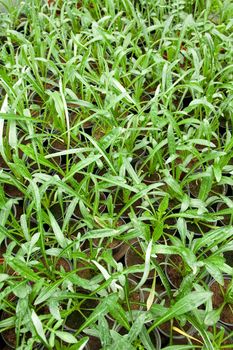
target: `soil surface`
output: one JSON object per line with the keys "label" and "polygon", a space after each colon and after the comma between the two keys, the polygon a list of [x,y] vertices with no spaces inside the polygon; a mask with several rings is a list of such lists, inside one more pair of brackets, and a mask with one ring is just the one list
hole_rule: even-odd
{"label": "soil surface", "polygon": [[13,198],[20,197],[22,197],[23,193],[16,187],[14,185],[8,184],[4,184],[4,190],[7,195]]}
{"label": "soil surface", "polygon": [[[201,184],[201,180],[199,179],[192,181],[189,184],[189,188],[190,192],[194,198],[197,198],[198,196]],[[226,186],[222,185],[218,185],[216,184],[214,185],[213,185],[209,193],[209,196],[213,196],[217,194],[225,194],[226,192]]]}
{"label": "soil surface", "polygon": [[190,192],[194,198],[197,198],[198,196],[201,184],[201,180],[193,180],[195,181],[191,181],[189,184],[189,188]]}
{"label": "soil surface", "polygon": [[141,174],[145,175],[143,177],[143,178],[142,182],[147,183],[151,183],[149,184],[155,183],[160,181],[160,175],[156,172],[150,173],[149,170],[148,166],[146,164],[141,170]]}
{"label": "soil surface", "polygon": [[[220,215],[224,218],[220,220],[220,224],[221,223],[225,225],[229,225],[231,221],[231,216],[230,214],[226,214],[224,215]],[[218,211],[226,209],[230,209],[229,208],[225,203],[221,203],[217,208]],[[232,211],[233,213],[233,209],[232,207]]]}
{"label": "soil surface", "polygon": [[113,256],[116,261],[118,261],[124,257],[129,247],[129,245],[127,243],[123,243],[119,248],[120,249],[116,249],[116,252],[115,250]]}
{"label": "soil surface", "polygon": [[182,283],[183,277],[181,271],[184,271],[184,263],[182,259],[179,255],[173,255],[169,258],[168,263],[166,269],[168,270],[166,271],[169,278],[174,287],[179,288],[180,284]]}
{"label": "soil surface", "polygon": [[196,222],[192,221],[194,222],[187,222],[187,229],[192,232],[198,235],[202,235],[202,231],[204,233],[208,233],[212,228],[208,226],[214,226],[217,224],[214,222],[204,222],[198,221],[200,222]]}
{"label": "soil surface", "polygon": [[[77,270],[78,268],[77,275],[80,277],[88,280],[92,279],[95,275],[96,274],[96,270],[95,266],[91,263],[87,261],[80,259],[77,264]],[[90,256],[90,252],[88,251],[85,252],[88,257]]]}
{"label": "soil surface", "polygon": [[15,329],[13,328],[6,330],[2,332],[2,335],[6,342],[10,344],[15,350],[16,344],[16,336]]}
{"label": "soil surface", "polygon": [[82,174],[77,172],[77,173],[74,174],[73,178],[79,183],[83,180],[85,176]]}
{"label": "soil surface", "polygon": [[51,144],[52,149],[55,150],[59,151],[66,150],[67,148],[67,147],[64,142],[58,140],[54,140]]}
{"label": "soil surface", "polygon": [[62,215],[62,210],[60,204],[58,203],[54,203],[56,204],[52,204],[49,209],[53,215],[56,220],[59,220],[61,218],[63,214]]}
{"label": "soil surface", "polygon": [[0,154],[0,170],[2,168],[9,169],[8,165],[6,163]]}
{"label": "soil surface", "polygon": [[223,254],[227,264],[232,267],[233,267],[233,252],[231,251],[227,251],[229,252],[224,252]]}
{"label": "soil surface", "polygon": [[0,249],[0,259],[4,258],[3,257],[3,254],[7,253],[6,252],[6,247],[4,243],[4,240],[1,244]]}
{"label": "soil surface", "polygon": [[[15,328],[11,328],[6,330],[1,333],[2,337],[7,344],[9,344],[14,350],[16,347],[16,343],[17,339],[16,337]],[[6,320],[10,317],[13,316],[8,313],[4,311],[2,314],[1,319],[2,320]]]}
{"label": "soil surface", "polygon": [[90,349],[96,350],[100,350],[102,348],[100,339],[96,337],[92,336],[89,336],[88,347],[89,345]]}
{"label": "soil surface", "polygon": [[56,270],[60,271],[62,267],[66,272],[67,272],[71,271],[71,267],[69,262],[67,262],[69,261],[63,258],[59,258],[57,262],[55,267],[56,269]]}
{"label": "soil surface", "polygon": [[94,124],[90,121],[86,121],[86,122],[82,124],[83,128],[86,129],[91,129],[92,128]]}
{"label": "soil surface", "polygon": [[[224,281],[224,286],[220,286],[217,282],[214,282],[210,287],[210,289],[213,293],[212,300],[214,310],[215,309],[219,308],[224,302],[224,295],[227,291],[227,289],[230,283],[230,280],[226,279]],[[220,320],[225,323],[232,324],[233,326],[233,304],[226,304],[223,308],[220,316]]]}
{"label": "soil surface", "polygon": [[18,204],[15,204],[16,212],[16,218],[18,221],[23,213],[24,213],[23,200],[21,202],[20,200]]}
{"label": "soil surface", "polygon": [[71,313],[67,318],[65,322],[65,325],[69,328],[75,330],[79,329],[85,321],[86,318],[88,318],[98,305],[98,300],[86,299],[80,306],[79,310],[76,310]]}
{"label": "soil surface", "polygon": [[210,195],[212,196],[218,194],[224,194],[222,195],[226,194],[227,190],[227,186],[225,185],[219,185],[215,184],[214,187],[213,185],[209,194]]}

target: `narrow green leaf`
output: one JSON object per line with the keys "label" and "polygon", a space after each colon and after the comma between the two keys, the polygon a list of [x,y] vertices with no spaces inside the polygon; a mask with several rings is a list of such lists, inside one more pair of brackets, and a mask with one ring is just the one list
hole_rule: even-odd
{"label": "narrow green leaf", "polygon": [[66,343],[73,344],[77,343],[77,339],[70,333],[62,331],[56,331],[55,333],[57,337],[58,337],[62,340],[66,342]]}
{"label": "narrow green leaf", "polygon": [[50,220],[53,230],[54,233],[57,241],[62,248],[65,248],[67,245],[68,244],[66,239],[61,229],[56,220],[50,211],[48,209],[48,212]]}
{"label": "narrow green leaf", "polygon": [[37,315],[34,310],[32,310],[31,317],[33,324],[38,335],[43,341],[46,345],[47,344],[47,340],[45,336],[45,333],[44,332],[42,323]]}

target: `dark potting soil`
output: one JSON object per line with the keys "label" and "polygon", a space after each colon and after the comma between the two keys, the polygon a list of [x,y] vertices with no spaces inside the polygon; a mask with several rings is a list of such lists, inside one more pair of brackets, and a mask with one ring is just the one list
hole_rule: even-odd
{"label": "dark potting soil", "polygon": [[99,338],[93,336],[89,336],[88,346],[89,346],[91,350],[100,350],[102,347],[101,342]]}
{"label": "dark potting soil", "polygon": [[195,181],[191,181],[189,184],[189,188],[191,195],[195,198],[197,198],[199,193],[201,182],[201,180],[193,180]]}
{"label": "dark potting soil", "polygon": [[24,212],[23,203],[23,201],[19,201],[18,204],[15,204],[16,212],[16,219],[19,220],[21,216]]}
{"label": "dark potting soil", "polygon": [[7,164],[4,160],[0,154],[0,169],[3,168],[8,169],[9,168]]}
{"label": "dark potting soil", "polygon": [[171,255],[173,256],[169,257],[168,263],[166,269],[167,267],[167,274],[170,280],[175,287],[178,288],[182,282],[183,278],[182,272],[180,271],[184,271],[184,263],[182,259],[179,255]]}
{"label": "dark potting soil", "polygon": [[155,183],[160,181],[160,175],[156,172],[150,173],[149,170],[148,166],[146,164],[141,170],[142,174],[145,174],[143,178],[142,182],[149,183]]}
{"label": "dark potting soil", "polygon": [[85,260],[80,260],[77,264],[77,270],[78,268],[77,275],[80,277],[84,279],[90,280],[91,279],[95,276],[96,272],[96,271],[95,267],[91,264],[87,262],[83,261]]}
{"label": "dark potting soil", "polygon": [[18,197],[22,197],[23,193],[16,187],[14,185],[8,184],[4,184],[4,190],[7,195],[14,198]]}
{"label": "dark potting soil", "polygon": [[224,252],[223,254],[227,264],[232,267],[233,267],[233,252],[231,251],[227,251],[229,252]]}
{"label": "dark potting soil", "polygon": [[208,233],[212,228],[208,226],[215,226],[215,222],[208,222],[198,221],[194,221],[192,222],[187,222],[187,228],[189,231],[194,233],[198,235],[202,235],[202,231],[204,233]]}
{"label": "dark potting soil", "polygon": [[78,310],[73,311],[67,318],[65,322],[65,324],[68,328],[76,330],[80,328],[85,321],[86,318],[88,318],[98,305],[98,301],[93,299],[86,299],[85,301],[81,303]]}
{"label": "dark potting soil", "polygon": [[76,173],[75,173],[73,177],[74,177],[75,180],[79,183],[84,179],[84,175],[78,172]]}
{"label": "dark potting soil", "polygon": [[86,133],[87,129],[92,129],[94,124],[89,120],[89,121],[84,122],[82,125],[85,130]]}
{"label": "dark potting soil", "polygon": [[135,249],[136,250],[135,252],[133,248],[131,248],[129,249],[127,255],[127,265],[129,266],[140,265],[145,263],[145,261],[136,251],[138,251],[142,256],[143,254],[142,250],[139,244],[138,242],[138,244],[134,244],[133,246]]}
{"label": "dark potting soil", "polygon": [[71,271],[71,267],[69,263],[66,259],[62,258],[59,258],[57,262],[55,267],[56,269],[56,270],[60,271],[62,267],[64,270],[64,271],[68,272]]}
{"label": "dark potting soil", "polygon": [[160,181],[160,177],[159,174],[155,173],[151,174],[147,174],[143,179],[143,182],[148,183],[156,183]]}
{"label": "dark potting soil", "polygon": [[225,194],[227,191],[227,186],[225,185],[220,185],[214,184],[216,185],[212,186],[210,193],[211,196],[212,194],[212,196],[216,194]]}
{"label": "dark potting soil", "polygon": [[[193,197],[197,198],[198,197],[201,184],[201,179],[197,179],[197,180],[192,181],[189,183],[189,187],[190,193],[191,193]],[[211,189],[209,193],[210,196],[213,196],[217,194],[224,194],[226,191],[226,186],[222,185],[214,184]]]}
{"label": "dark potting soil", "polygon": [[16,329],[12,328],[7,330],[6,330],[2,332],[2,335],[6,342],[14,348],[16,347],[16,338],[17,340],[15,330]]}
{"label": "dark potting soil", "polygon": [[42,106],[44,102],[40,96],[39,94],[34,94],[33,97],[33,101],[31,101],[35,104]]}
{"label": "dark potting soil", "polygon": [[124,259],[123,259],[126,253],[128,248],[129,248],[128,244],[124,243],[120,245],[119,249],[116,249],[116,252],[115,250],[113,256],[116,261],[118,261],[122,259],[122,263],[124,263]]}
{"label": "dark potting soil", "polygon": [[63,213],[62,214],[62,209],[59,203],[54,203],[56,204],[52,204],[49,209],[50,209],[51,212],[56,220],[58,220],[62,217]]}
{"label": "dark potting soil", "polygon": [[4,243],[5,242],[2,242],[0,248],[0,259],[4,258],[3,257],[3,254],[7,253],[6,252],[6,247]]}
{"label": "dark potting soil", "polygon": [[[220,286],[217,282],[214,282],[210,287],[210,289],[213,293],[212,300],[214,310],[215,309],[221,307],[221,306],[224,302],[224,295],[227,291],[227,289],[231,281],[227,279],[224,279],[224,286]],[[220,316],[220,320],[225,323],[232,324],[233,324],[233,304],[226,304],[223,308]]]}
{"label": "dark potting soil", "polygon": [[[223,214],[225,215],[220,215],[224,218],[220,220],[220,223],[223,223],[225,225],[229,225],[231,221],[231,214]],[[218,207],[218,211],[226,209],[230,209],[229,208],[226,203],[221,203]],[[232,209],[232,214],[233,212],[233,207]]]}
{"label": "dark potting soil", "polygon": [[63,142],[58,140],[54,140],[53,142],[52,140],[51,146],[54,150],[61,151],[66,150],[67,148],[66,144]]}

